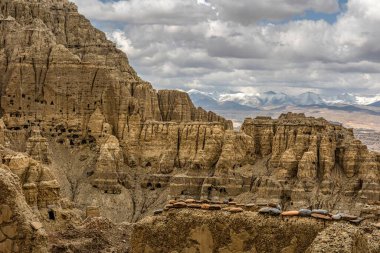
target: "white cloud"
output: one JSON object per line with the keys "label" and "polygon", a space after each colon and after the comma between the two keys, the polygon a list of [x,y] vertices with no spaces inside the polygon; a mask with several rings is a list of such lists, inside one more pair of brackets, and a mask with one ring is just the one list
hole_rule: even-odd
{"label": "white cloud", "polygon": [[[380,23],[380,0],[348,0],[347,10],[339,15],[336,22],[332,24],[322,20],[309,20],[305,19],[289,21],[294,15],[302,15],[308,10],[331,14],[340,10],[337,0],[259,0],[186,0],[182,1],[168,0],[134,0],[103,3],[98,0],[76,0],[81,12],[95,20],[117,21],[120,29],[107,31],[108,36],[129,56],[131,63],[142,77],[151,82],[158,88],[190,88],[218,90],[257,91],[270,89],[291,92],[295,92],[312,90],[321,92],[348,91],[360,93],[380,92],[380,31],[378,27]],[[272,21],[282,21],[270,23],[261,20]]]}
{"label": "white cloud", "polygon": [[197,3],[202,5],[211,6],[211,4],[205,0],[197,0]]}
{"label": "white cloud", "polygon": [[137,49],[132,46],[132,41],[126,37],[125,33],[119,30],[116,30],[112,32],[108,34],[107,33],[108,38],[115,42],[117,45],[117,47],[124,51],[128,56],[133,57],[137,56],[140,51],[141,53],[141,50]]}
{"label": "white cloud", "polygon": [[203,20],[205,16],[210,15],[214,12],[205,1],[187,0],[183,1],[171,0],[127,0],[103,2],[99,0],[74,0],[74,1],[87,17],[96,20],[126,22],[136,24],[180,24],[184,25],[198,22],[199,20]]}
{"label": "white cloud", "polygon": [[335,13],[339,11],[339,4],[337,0],[279,0],[241,0],[237,1],[225,0],[210,0],[210,3],[214,5],[219,12],[222,19],[237,22],[246,25],[255,23],[259,20],[265,19],[266,20],[280,20],[292,17],[293,16],[301,14],[308,10],[312,10],[317,12],[330,13]]}

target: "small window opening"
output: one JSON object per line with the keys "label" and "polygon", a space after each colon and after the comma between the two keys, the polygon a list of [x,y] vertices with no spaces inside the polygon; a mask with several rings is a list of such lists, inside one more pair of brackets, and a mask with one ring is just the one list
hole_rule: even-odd
{"label": "small window opening", "polygon": [[51,220],[55,220],[55,212],[53,210],[49,210],[48,213],[48,218]]}

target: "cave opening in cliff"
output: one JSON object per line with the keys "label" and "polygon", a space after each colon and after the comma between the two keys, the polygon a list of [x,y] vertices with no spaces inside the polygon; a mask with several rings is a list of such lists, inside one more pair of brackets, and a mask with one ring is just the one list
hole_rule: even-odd
{"label": "cave opening in cliff", "polygon": [[55,218],[55,212],[53,210],[49,210],[48,212],[48,216],[49,220],[55,220],[56,216]]}

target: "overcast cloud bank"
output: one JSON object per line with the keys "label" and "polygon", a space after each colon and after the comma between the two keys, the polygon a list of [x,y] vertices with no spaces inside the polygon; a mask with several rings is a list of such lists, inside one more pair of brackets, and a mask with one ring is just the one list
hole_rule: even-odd
{"label": "overcast cloud bank", "polygon": [[[360,94],[380,93],[380,0],[350,0],[343,6],[336,0],[241,0],[237,1],[223,0],[140,0],[118,1],[75,0],[81,12],[105,30],[110,38],[127,54],[132,65],[144,79],[151,82],[158,88],[189,89],[250,92],[260,92],[268,90],[282,91],[293,94],[311,91],[323,94],[349,92]],[[336,15],[336,22],[328,22],[323,15]],[[311,18],[310,12],[321,19]]]}

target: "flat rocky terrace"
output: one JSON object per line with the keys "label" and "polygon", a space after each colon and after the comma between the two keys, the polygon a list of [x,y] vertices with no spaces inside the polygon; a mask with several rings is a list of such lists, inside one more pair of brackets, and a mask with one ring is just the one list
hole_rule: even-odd
{"label": "flat rocky terrace", "polygon": [[276,217],[252,211],[243,211],[237,212],[238,208],[227,210],[207,210],[201,209],[180,208],[169,210],[158,216],[147,218],[133,226],[131,237],[131,246],[132,252],[199,252],[203,253],[210,252],[290,252],[378,252],[380,248],[378,242],[380,231],[377,225],[372,224],[352,225],[343,221],[329,221],[322,219],[294,216],[287,216],[283,215]]}
{"label": "flat rocky terrace", "polygon": [[[163,209],[154,210],[154,216],[149,216],[134,224],[122,224],[116,225],[100,216],[99,210],[94,207],[88,209],[87,218],[82,226],[76,228],[74,234],[80,232],[85,227],[108,229],[114,236],[122,241],[121,247],[137,253],[156,252],[198,252],[202,253],[215,252],[289,252],[378,252],[380,248],[378,242],[380,234],[380,223],[375,223],[368,219],[345,213],[333,214],[325,210],[318,209],[314,210],[304,209],[289,211],[282,211],[280,205],[272,203],[258,205],[253,203],[247,204],[241,204],[234,201],[216,201],[188,199],[169,200]],[[52,243],[54,249],[73,247],[73,241],[67,240],[68,231],[55,234]],[[88,240],[74,246],[84,248],[89,247]],[[112,238],[102,238],[113,245]]]}
{"label": "flat rocky terrace", "polygon": [[[364,221],[358,225],[343,220],[337,221],[318,218],[283,215],[272,215],[252,210],[250,205],[246,209],[235,203],[230,204],[230,210],[214,208],[205,209],[189,207],[190,202],[187,207],[170,208],[164,211],[158,210],[154,216],[149,216],[136,223],[128,223],[114,224],[110,220],[100,217],[89,217],[80,224],[63,229],[48,235],[52,252],[66,252],[70,250],[77,252],[118,252],[149,253],[158,252],[167,253],[198,252],[202,253],[217,252],[229,253],[236,252],[279,252],[286,253],[305,252],[309,253],[330,252],[361,252],[372,253],[379,252],[380,225]],[[202,205],[215,206],[220,204],[204,203]]]}

